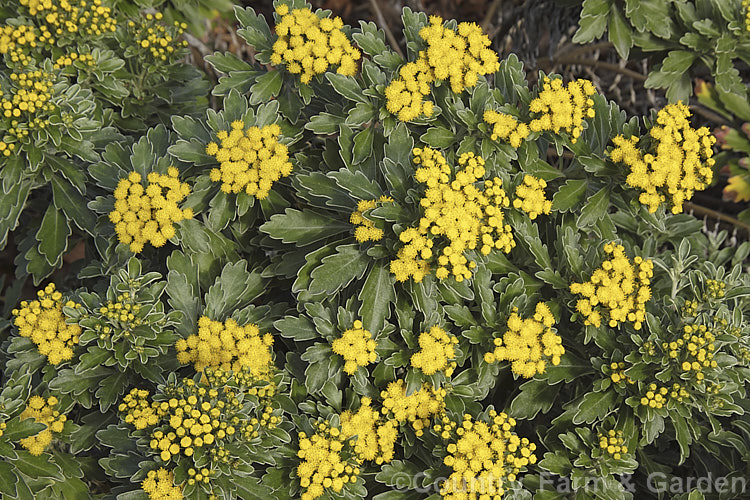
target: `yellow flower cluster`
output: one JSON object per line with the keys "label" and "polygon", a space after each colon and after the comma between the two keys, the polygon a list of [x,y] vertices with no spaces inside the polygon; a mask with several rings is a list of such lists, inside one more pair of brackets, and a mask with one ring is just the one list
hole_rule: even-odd
{"label": "yellow flower cluster", "polygon": [[689,374],[693,372],[700,383],[705,377],[703,370],[705,368],[717,368],[717,363],[714,359],[714,353],[716,348],[714,343],[715,337],[713,333],[709,331],[705,325],[691,326],[693,325],[686,325],[682,336],[676,340],[668,343],[663,343],[662,347],[667,353],[670,358],[677,361],[682,371]]}
{"label": "yellow flower cluster", "polygon": [[14,323],[18,330],[20,335],[31,339],[37,346],[39,353],[47,357],[49,363],[55,365],[73,358],[73,347],[78,344],[82,328],[76,324],[66,324],[66,317],[62,310],[63,306],[75,308],[80,308],[82,305],[69,300],[65,302],[61,293],[55,290],[55,285],[51,282],[44,289],[37,292],[38,300],[21,302],[19,309],[11,310],[15,319]]}
{"label": "yellow flower cluster", "polygon": [[70,66],[76,62],[79,62],[84,65],[91,67],[95,65],[94,57],[90,54],[79,54],[75,52],[57,58],[54,64],[54,69],[60,69],[65,67]]}
{"label": "yellow flower cluster", "polygon": [[182,489],[174,484],[174,474],[161,467],[157,470],[152,470],[148,472],[147,477],[141,484],[141,488],[146,492],[151,500],[179,500],[183,499]]}
{"label": "yellow flower cluster", "polygon": [[640,401],[641,405],[657,409],[662,408],[667,402],[669,397],[678,402],[680,402],[689,397],[689,394],[681,384],[675,382],[672,386],[671,390],[665,386],[658,387],[656,383],[652,383],[648,386],[648,390],[645,395],[641,397]]}
{"label": "yellow flower cluster", "polygon": [[415,174],[416,180],[427,187],[420,203],[424,210],[418,228],[408,228],[399,235],[400,241],[405,244],[398,252],[395,260],[391,261],[390,269],[398,281],[406,281],[411,277],[418,283],[429,271],[429,260],[433,258],[433,238],[440,235],[448,240],[437,260],[436,278],[444,279],[451,275],[459,282],[471,277],[476,262],[467,260],[463,252],[478,248],[483,255],[488,255],[494,247],[508,253],[515,245],[510,225],[504,223],[503,208],[507,208],[510,203],[499,178],[484,181],[484,189],[480,190],[474,184],[485,175],[484,159],[469,152],[461,155],[458,162],[460,169],[451,181],[451,169],[445,158],[439,151],[428,147],[413,149],[413,162],[419,166]]}
{"label": "yellow flower cluster", "polygon": [[160,418],[165,413],[158,407],[153,407],[148,401],[149,391],[141,389],[134,388],[123,398],[123,402],[118,407],[118,411],[124,415],[123,420],[127,423],[132,425],[138,430],[142,430],[149,426],[153,426],[157,424]]}
{"label": "yellow flower cluster", "polygon": [[368,210],[376,208],[377,204],[387,203],[391,203],[395,200],[388,196],[382,195],[378,200],[360,200],[355,211],[350,215],[350,223],[356,226],[355,231],[355,239],[361,243],[368,241],[378,241],[382,239],[384,234],[383,229],[376,227],[374,222],[364,217],[363,213]]}
{"label": "yellow flower cluster", "polygon": [[36,456],[41,455],[53,439],[53,433],[57,434],[62,432],[67,418],[65,415],[61,415],[55,408],[58,403],[58,399],[52,395],[46,400],[40,396],[32,396],[27,403],[26,407],[20,416],[20,420],[32,418],[37,422],[47,425],[47,428],[35,435],[24,438],[19,441],[22,447],[26,448],[31,454]]}
{"label": "yellow flower cluster", "polygon": [[339,494],[348,482],[355,483],[360,471],[356,464],[343,458],[341,454],[347,439],[339,429],[331,426],[328,422],[322,422],[317,425],[317,432],[308,439],[304,432],[299,432],[299,446],[298,457],[304,460],[296,467],[301,486],[304,490],[301,495],[301,500],[312,500],[323,496],[325,489],[330,489]]}
{"label": "yellow flower cluster", "polygon": [[[211,477],[215,475],[216,471],[205,468],[198,470],[189,467],[188,472],[188,479],[187,484],[191,486],[197,483],[203,482],[205,484],[209,484]],[[215,500],[217,496],[213,495],[209,495],[209,500]]]}
{"label": "yellow flower cluster", "polygon": [[4,432],[7,428],[7,424],[4,422],[0,422],[0,437],[2,437],[4,433]]}
{"label": "yellow flower cluster", "polygon": [[629,384],[633,384],[636,382],[625,374],[625,362],[612,362],[609,366],[611,371],[610,376],[611,381],[615,384],[626,382]]}
{"label": "yellow flower cluster", "polygon": [[445,409],[444,399],[447,392],[442,388],[438,389],[430,384],[424,383],[420,389],[407,396],[406,391],[406,385],[403,378],[389,384],[386,390],[380,392],[383,403],[381,411],[384,415],[390,415],[397,423],[410,422],[417,436],[422,436],[424,429],[429,428],[429,419],[444,413]]}
{"label": "yellow flower cluster", "polygon": [[277,141],[282,130],[277,123],[260,128],[254,126],[244,131],[245,124],[240,120],[232,122],[230,132],[220,131],[216,136],[221,142],[221,146],[214,142],[209,143],[206,148],[207,154],[214,156],[220,164],[220,168],[213,168],[210,173],[210,177],[213,182],[222,182],[221,188],[224,193],[238,193],[242,191],[259,199],[266,198],[274,182],[289,175],[292,170],[287,147]]}
{"label": "yellow flower cluster", "polygon": [[613,257],[603,262],[601,268],[595,271],[587,283],[572,283],[570,287],[571,292],[586,297],[577,301],[576,309],[584,316],[586,325],[600,326],[602,317],[601,310],[608,313],[610,327],[615,327],[621,322],[632,322],[636,330],[640,329],[645,317],[645,304],[651,298],[650,279],[653,275],[653,261],[644,260],[639,256],[634,257],[633,265],[625,254],[623,246],[610,243],[604,245],[604,251]]}
{"label": "yellow flower cluster", "polygon": [[203,315],[198,322],[198,333],[177,341],[176,346],[178,361],[182,364],[193,363],[197,372],[207,367],[219,367],[226,371],[239,372],[242,367],[249,368],[253,375],[262,379],[269,379],[273,368],[272,347],[274,340],[270,333],[261,334],[257,325],[249,324],[241,326],[233,319],[229,319],[224,322],[214,321]]}
{"label": "yellow flower cluster", "polygon": [[628,453],[628,448],[624,444],[623,434],[621,430],[609,430],[606,435],[601,433],[598,434],[599,444],[600,448],[615,459],[620,459],[622,454]]}
{"label": "yellow flower cluster", "polygon": [[5,118],[12,118],[7,132],[12,136],[20,138],[28,136],[30,129],[43,129],[50,123],[41,113],[52,111],[55,107],[51,100],[53,96],[53,76],[41,70],[28,70],[30,71],[14,72],[10,74],[12,89],[11,93],[6,96],[0,90],[0,108]]}
{"label": "yellow flower cluster", "polygon": [[[278,416],[272,416],[268,408],[263,408],[263,419],[248,419],[242,413],[244,394],[254,394],[265,398],[266,393],[261,394],[261,390],[273,394],[273,389],[268,386],[254,387],[255,391],[240,388],[241,393],[225,385],[229,377],[226,373],[206,369],[206,383],[197,383],[191,379],[183,379],[182,384],[166,386],[164,393],[169,399],[148,401],[148,390],[133,389],[118,407],[125,422],[134,426],[136,430],[148,429],[149,446],[163,463],[178,460],[180,456],[191,457],[201,448],[212,463],[228,463],[230,452],[224,444],[235,439],[249,441],[258,436],[258,428],[263,425],[272,428],[281,420]],[[200,481],[207,483],[215,471],[208,470],[192,478],[193,482]],[[246,370],[232,375],[244,387],[244,381],[251,381],[251,376]],[[225,381],[217,386],[212,385],[217,381]]]}
{"label": "yellow flower cluster", "polygon": [[427,332],[421,332],[418,342],[420,347],[419,351],[412,355],[411,360],[411,364],[414,368],[419,369],[426,375],[430,376],[440,371],[444,372],[447,377],[451,376],[456,367],[456,362],[452,361],[456,356],[455,345],[459,342],[456,337],[447,333],[438,326],[434,326]]}
{"label": "yellow flower cluster", "polygon": [[103,5],[101,0],[20,0],[20,4],[28,10],[29,15],[36,17],[42,23],[46,23],[46,29],[58,36],[69,34],[83,33],[89,35],[98,36],[116,31],[116,20],[112,15],[112,9]]}
{"label": "yellow flower cluster", "polygon": [[704,300],[710,299],[720,299],[724,297],[725,293],[726,283],[712,279],[708,279],[706,282],[706,292],[704,295]]}
{"label": "yellow flower cluster", "polygon": [[535,314],[530,318],[522,319],[515,308],[507,323],[507,330],[502,337],[494,339],[495,351],[485,353],[484,360],[489,363],[505,360],[511,361],[512,372],[525,378],[532,378],[536,373],[543,374],[549,361],[555,366],[560,363],[560,358],[565,352],[561,338],[552,330],[555,320],[548,306],[543,302],[538,302],[535,308]]}
{"label": "yellow flower cluster", "polygon": [[8,54],[10,65],[18,67],[25,67],[31,64],[32,60],[30,53],[33,49],[40,48],[50,48],[54,43],[54,39],[44,24],[39,28],[32,25],[22,25],[18,26],[4,25],[0,27],[0,55]]}
{"label": "yellow flower cluster", "polygon": [[453,430],[455,442],[447,444],[448,455],[443,459],[443,463],[452,469],[452,473],[440,486],[440,494],[444,499],[459,500],[479,498],[500,499],[505,492],[502,483],[515,481],[519,472],[528,465],[536,463],[536,445],[525,438],[520,438],[513,432],[516,422],[506,414],[490,410],[490,423],[475,419],[469,414],[465,414],[462,422]]}
{"label": "yellow flower cluster", "polygon": [[371,334],[368,330],[363,329],[363,325],[360,320],[356,320],[352,328],[345,331],[341,337],[333,340],[332,345],[333,352],[343,357],[344,361],[344,370],[348,375],[353,375],[360,366],[365,367],[369,364],[374,363],[377,359],[377,354],[375,351],[377,345]]}
{"label": "yellow flower cluster", "polygon": [[[140,305],[135,302],[133,295],[129,292],[124,292],[116,297],[115,301],[108,301],[98,309],[98,314],[105,319],[110,320],[110,324],[114,325],[117,328],[126,330],[125,335],[128,336],[131,329],[142,324],[142,319],[135,316],[140,310]],[[111,333],[111,328],[106,327],[101,331],[105,334]]]}
{"label": "yellow flower cluster", "polygon": [[483,117],[484,121],[493,126],[491,137],[492,140],[502,140],[507,142],[514,148],[519,148],[523,140],[527,138],[530,132],[529,127],[525,123],[519,122],[517,118],[511,115],[492,110],[485,110]]}
{"label": "yellow flower cluster", "polygon": [[162,247],[176,232],[173,223],[192,218],[193,214],[192,209],[181,210],[177,205],[191,192],[188,184],[179,182],[177,168],[169,167],[167,175],[152,172],[147,175],[148,186],[144,188],[141,174],[132,171],[128,177],[120,180],[114,192],[115,200],[114,209],[109,215],[110,221],[115,224],[115,230],[120,242],[128,245],[133,253],[140,253],[149,241],[153,247]]}
{"label": "yellow flower cluster", "polygon": [[583,130],[582,126],[585,118],[593,118],[595,114],[591,97],[596,91],[591,81],[582,79],[569,82],[567,86],[563,86],[562,80],[545,77],[543,83],[543,87],[538,96],[529,103],[529,111],[542,115],[529,122],[530,130],[536,132],[551,131],[557,134],[563,129],[571,136],[571,142],[575,143]]}
{"label": "yellow flower cluster", "polygon": [[171,27],[162,23],[163,15],[158,12],[154,14],[146,14],[144,19],[139,24],[132,21],[128,21],[128,27],[137,46],[147,51],[154,59],[159,60],[166,61],[168,57],[179,54],[179,49],[188,45],[187,41],[178,39],[184,32],[188,24],[175,21]]}
{"label": "yellow flower cluster", "polygon": [[742,4],[744,17],[744,22],[746,30],[746,31],[750,31],[750,0],[742,0]]}
{"label": "yellow flower cluster", "polygon": [[542,214],[549,214],[552,207],[552,202],[546,199],[544,189],[547,185],[545,180],[533,177],[525,174],[522,184],[516,187],[515,194],[516,197],[513,201],[513,207],[527,213],[532,221],[538,216]]}
{"label": "yellow flower cluster", "polygon": [[15,144],[11,143],[7,143],[3,141],[0,141],[0,154],[2,154],[6,157],[10,156],[15,149]]}
{"label": "yellow flower cluster", "polygon": [[622,163],[631,168],[626,180],[627,185],[642,190],[638,200],[653,213],[664,202],[671,204],[671,211],[676,214],[682,212],[684,202],[692,198],[694,191],[704,190],[711,182],[713,175],[711,168],[714,164],[712,145],[717,141],[706,126],[696,130],[692,128],[688,119],[692,115],[687,106],[680,102],[668,105],[657,113],[656,124],[649,131],[652,140],[649,152],[644,155],[638,148],[639,138],[633,135],[629,140],[620,135],[613,139],[614,147],[609,155],[613,162]]}
{"label": "yellow flower cluster", "polygon": [[489,48],[491,42],[479,26],[474,23],[461,22],[455,30],[443,26],[443,19],[437,16],[430,16],[430,25],[421,29],[419,35],[427,43],[427,49],[419,52],[417,60],[406,64],[399,70],[399,77],[391,81],[385,91],[388,111],[398,116],[400,121],[409,121],[423,114],[428,117],[433,114],[433,102],[422,100],[430,93],[430,85],[436,82],[445,80],[449,81],[453,93],[459,93],[477,83],[479,76],[493,73],[499,69],[498,54]]}
{"label": "yellow flower cluster", "polygon": [[371,407],[371,399],[363,396],[359,409],[355,414],[348,410],[340,414],[341,432],[344,439],[354,439],[354,450],[360,463],[365,460],[374,461],[379,465],[390,462],[394,456],[394,447],[398,434],[397,423],[393,420],[384,420],[380,418],[380,412]]}
{"label": "yellow flower cluster", "polygon": [[357,62],[361,57],[361,52],[353,47],[342,30],[343,22],[340,17],[330,18],[320,18],[308,8],[289,10],[289,5],[281,4],[276,7],[276,13],[282,18],[275,28],[278,39],[273,45],[272,64],[277,65],[285,63],[288,71],[293,74],[300,74],[300,81],[306,84],[310,82],[313,76],[324,73],[330,65],[338,65],[337,73],[352,76],[357,73]]}

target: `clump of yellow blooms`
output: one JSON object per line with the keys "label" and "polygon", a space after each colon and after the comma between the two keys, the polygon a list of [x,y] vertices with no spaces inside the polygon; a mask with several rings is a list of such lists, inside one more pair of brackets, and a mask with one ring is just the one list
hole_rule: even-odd
{"label": "clump of yellow blooms", "polygon": [[750,31],[750,0],[743,0],[742,3],[744,18],[744,20],[746,31]]}
{"label": "clump of yellow blooms", "polygon": [[40,396],[32,396],[27,403],[26,407],[20,416],[21,421],[32,417],[37,422],[45,424],[48,427],[37,434],[22,439],[18,442],[33,455],[37,456],[42,454],[48,445],[52,442],[53,434],[57,434],[62,432],[67,418],[54,408],[58,403],[58,399],[52,395],[46,400]]}
{"label": "clump of yellow blooms", "polygon": [[456,367],[456,362],[451,360],[455,359],[456,355],[455,345],[459,342],[455,336],[450,335],[438,326],[434,326],[427,332],[421,332],[418,342],[420,347],[419,351],[412,355],[411,360],[411,365],[415,368],[419,369],[426,375],[430,376],[440,371],[444,372],[447,377],[451,376]]}
{"label": "clump of yellow blooms", "polygon": [[[142,324],[142,319],[135,315],[139,313],[141,306],[136,303],[134,295],[130,292],[125,292],[116,296],[116,301],[108,301],[98,308],[97,313],[104,319],[109,320],[110,325],[112,325],[116,328],[125,330],[125,336],[129,335],[131,329]],[[104,335],[112,333],[112,327],[105,326],[100,330]]]}
{"label": "clump of yellow blooms", "polygon": [[689,394],[681,384],[677,383],[673,384],[671,389],[666,386],[659,386],[655,383],[651,383],[648,387],[648,390],[645,395],[641,397],[640,401],[641,405],[657,409],[663,408],[668,401],[668,397],[675,401],[680,402],[689,397]]}
{"label": "clump of yellow blooms", "polygon": [[611,371],[610,376],[611,381],[615,384],[619,384],[625,382],[629,384],[633,384],[636,382],[625,374],[625,362],[613,362],[608,366]]}
{"label": "clump of yellow blooms", "polygon": [[596,115],[593,107],[594,103],[591,97],[596,91],[591,81],[583,79],[579,79],[569,82],[567,86],[563,85],[562,79],[545,77],[542,89],[537,97],[530,102],[529,107],[530,112],[542,115],[529,122],[530,130],[536,132],[551,131],[557,134],[564,129],[571,137],[571,142],[575,143],[582,132],[584,118],[592,118]]}
{"label": "clump of yellow blooms", "polygon": [[15,149],[15,144],[11,143],[7,143],[3,141],[0,140],[0,154],[1,154],[6,157],[10,156]]}
{"label": "clump of yellow blooms", "polygon": [[714,360],[715,344],[715,335],[704,325],[685,325],[683,335],[674,341],[668,343],[664,342],[661,346],[666,352],[670,359],[675,360],[679,365],[682,371],[688,374],[694,373],[699,383],[704,380],[705,376],[703,372],[703,368],[716,368],[718,363]]}
{"label": "clump of yellow blooms", "polygon": [[191,335],[186,339],[179,339],[175,345],[177,352],[177,359],[182,364],[193,363],[197,372],[207,367],[219,367],[226,371],[233,371],[238,372],[244,367],[249,368],[252,374],[260,378],[269,379],[273,367],[272,348],[274,339],[270,333],[261,334],[258,326],[254,324],[238,325],[235,320],[229,319],[223,322],[213,320],[203,315],[198,322],[198,333]]}
{"label": "clump of yellow blooms", "polygon": [[224,131],[218,132],[217,137],[221,142],[221,146],[214,142],[209,143],[206,148],[207,154],[214,156],[220,164],[220,168],[213,168],[210,173],[210,177],[213,182],[221,182],[221,190],[226,193],[235,193],[244,192],[259,199],[266,198],[274,182],[289,175],[292,170],[287,147],[278,141],[281,130],[277,124],[260,127],[253,126],[245,131],[245,124],[240,120],[232,122],[230,132]]}
{"label": "clump of yellow blooms", "polygon": [[491,410],[489,414],[490,422],[475,419],[469,414],[465,414],[462,422],[450,431],[452,442],[447,445],[448,455],[443,459],[443,463],[452,469],[452,473],[440,486],[440,495],[444,498],[452,500],[475,498],[500,499],[505,491],[503,485],[505,481],[510,482],[515,481],[520,471],[527,465],[536,463],[536,445],[525,438],[520,438],[513,430],[516,424],[515,420],[506,414]]}
{"label": "clump of yellow blooms", "polygon": [[33,49],[49,48],[53,45],[54,39],[44,24],[39,28],[32,25],[22,25],[18,26],[4,25],[0,27],[0,55],[8,54],[10,64],[19,67],[25,67],[30,65],[32,61],[30,54]]}
{"label": "clump of yellow blooms", "polygon": [[340,17],[330,18],[320,18],[308,8],[290,10],[288,5],[281,4],[276,7],[276,13],[282,18],[275,28],[278,39],[273,45],[272,64],[277,65],[285,63],[288,71],[293,74],[300,74],[300,82],[308,84],[314,75],[325,73],[330,65],[338,65],[337,73],[349,76],[355,75],[358,67],[357,62],[361,57],[361,52],[353,47],[342,30],[343,22]]}
{"label": "clump of yellow blooms", "polygon": [[645,304],[651,298],[650,279],[653,275],[653,261],[644,260],[639,256],[635,257],[632,264],[625,254],[623,246],[608,243],[604,245],[605,253],[610,254],[612,258],[603,262],[601,268],[595,271],[587,283],[572,283],[570,287],[571,292],[586,297],[577,301],[576,309],[585,317],[585,324],[600,327],[602,318],[602,311],[607,313],[610,327],[615,327],[622,322],[632,322],[636,330],[640,329],[645,318]]}
{"label": "clump of yellow blooms", "polygon": [[123,420],[127,423],[132,425],[138,430],[142,430],[149,426],[153,426],[157,424],[160,417],[165,413],[158,407],[154,408],[148,401],[149,391],[142,389],[133,388],[123,399],[123,403],[118,406],[118,411],[124,415]]}
{"label": "clump of yellow blooms", "polygon": [[141,484],[141,488],[149,495],[150,500],[180,500],[183,498],[182,489],[178,486],[174,484],[174,474],[162,468],[148,472],[147,477]]}
{"label": "clump of yellow blooms", "polygon": [[704,300],[711,299],[720,299],[724,297],[725,293],[726,283],[712,279],[708,279],[706,282],[706,291],[703,298]]}
{"label": "clump of yellow blooms", "polygon": [[78,344],[82,328],[76,324],[67,324],[63,307],[81,308],[81,304],[69,300],[65,302],[61,293],[55,290],[55,285],[51,283],[42,290],[37,291],[38,299],[30,302],[22,301],[19,309],[15,309],[11,312],[15,318],[14,324],[18,329],[20,335],[31,339],[37,346],[39,353],[47,357],[49,363],[55,365],[73,358],[73,347]]}
{"label": "clump of yellow blooms", "polygon": [[103,5],[101,0],[20,0],[20,4],[28,10],[29,15],[36,17],[41,23],[45,23],[48,31],[54,33],[58,36],[70,34],[82,34],[98,36],[116,31],[116,19],[112,15],[112,9]]}
{"label": "clump of yellow blooms", "polygon": [[[181,383],[165,386],[163,393],[149,402],[148,391],[135,388],[126,396],[118,408],[125,422],[134,426],[137,431],[147,430],[145,434],[150,438],[149,446],[153,453],[164,463],[178,460],[179,456],[192,457],[200,447],[212,463],[218,464],[230,462],[230,451],[225,445],[232,440],[239,439],[246,442],[256,438],[260,427],[274,428],[281,418],[271,414],[274,410],[262,405],[257,407],[257,412],[262,413],[261,418],[249,418],[243,414],[243,407],[247,402],[244,395],[255,395],[262,399],[270,398],[276,392],[272,385],[259,385],[256,378],[246,369],[230,374],[220,369],[206,369],[203,382],[198,383],[191,379],[183,379]],[[208,483],[216,471],[206,469],[187,480],[190,485],[200,481]],[[226,385],[231,378],[234,386]]]}
{"label": "clump of yellow blooms", "polygon": [[148,185],[144,188],[141,174],[132,171],[128,177],[120,180],[114,192],[115,200],[114,209],[109,215],[110,221],[115,224],[115,230],[120,242],[128,245],[133,253],[140,253],[143,249],[146,242],[155,247],[162,247],[176,232],[173,223],[192,218],[192,209],[180,209],[178,205],[191,191],[187,183],[181,183],[178,178],[178,168],[169,167],[167,175],[150,172],[147,177]]}
{"label": "clump of yellow blooms", "polygon": [[559,364],[561,356],[565,353],[561,338],[552,330],[555,320],[548,306],[543,302],[538,302],[533,317],[522,319],[515,308],[509,318],[507,324],[507,328],[502,337],[494,339],[495,351],[485,353],[484,360],[489,363],[505,360],[511,361],[512,372],[525,378],[531,378],[538,373],[544,373],[548,362],[555,366]]}
{"label": "clump of yellow blooms", "polygon": [[378,241],[382,239],[384,234],[383,229],[376,227],[374,222],[364,217],[363,213],[368,210],[376,208],[377,204],[388,203],[395,201],[391,197],[383,195],[378,200],[360,200],[357,205],[357,209],[350,215],[350,223],[356,226],[355,233],[355,239],[361,243],[368,241]]}
{"label": "clump of yellow blooms", "polygon": [[371,407],[371,399],[363,396],[359,409],[355,414],[348,410],[340,414],[341,432],[344,439],[354,438],[354,451],[360,463],[365,460],[374,461],[378,464],[388,463],[394,458],[394,447],[398,434],[397,423],[393,420],[383,420],[378,410]]}
{"label": "clump of yellow blooms", "polygon": [[[460,169],[451,181],[451,169],[445,158],[439,151],[428,147],[413,149],[414,163],[419,166],[415,174],[416,180],[427,187],[420,203],[424,211],[417,228],[408,228],[399,235],[400,241],[405,244],[398,252],[395,260],[391,261],[390,269],[398,281],[405,281],[412,277],[418,283],[429,271],[429,260],[437,260],[436,277],[443,280],[451,275],[459,282],[471,277],[476,262],[468,260],[463,253],[479,248],[480,253],[487,256],[494,247],[508,253],[515,245],[510,225],[505,224],[503,211],[510,203],[499,178],[484,181],[483,191],[477,188],[474,184],[485,175],[484,160],[470,152],[462,154],[458,161]],[[448,240],[439,256],[433,253],[434,238],[440,236]]]}
{"label": "clump of yellow blooms", "polygon": [[519,148],[523,140],[527,138],[530,132],[528,125],[519,121],[516,117],[508,114],[492,110],[485,110],[483,117],[484,121],[493,126],[491,137],[492,140],[502,140],[507,142],[514,148]]}
{"label": "clump of yellow blooms", "polygon": [[65,67],[70,66],[77,62],[78,62],[86,66],[91,67],[95,65],[94,57],[90,54],[79,54],[75,52],[71,53],[63,56],[58,57],[55,61],[54,65],[54,69],[60,69]]}
{"label": "clump of yellow blooms", "polygon": [[183,40],[178,40],[187,28],[187,24],[175,21],[171,27],[162,23],[163,15],[158,12],[154,14],[146,14],[139,24],[132,21],[128,21],[128,28],[132,35],[137,46],[143,49],[156,60],[166,61],[169,57],[179,54],[179,49],[188,45],[187,41]]}
{"label": "clump of yellow blooms", "polygon": [[4,433],[4,432],[7,428],[7,424],[4,422],[0,422],[0,437],[2,437]]}
{"label": "clump of yellow blooms", "polygon": [[42,115],[51,111],[56,107],[51,101],[53,97],[53,75],[41,70],[29,70],[10,73],[10,78],[12,89],[11,93],[6,96],[0,90],[0,108],[5,118],[11,118],[10,124],[7,133],[18,138],[28,137],[30,130],[45,128],[50,122]]}
{"label": "clump of yellow blooms", "polygon": [[337,427],[333,427],[327,422],[322,422],[317,425],[317,432],[309,438],[304,432],[299,432],[299,450],[297,456],[304,460],[297,466],[297,473],[302,489],[301,500],[311,500],[321,497],[327,488],[339,494],[347,484],[356,482],[360,469],[353,460],[348,460],[342,456],[342,451],[346,445],[347,438]]}
{"label": "clump of yellow blooms", "polygon": [[620,135],[613,139],[614,147],[609,155],[613,162],[622,163],[631,168],[626,180],[627,185],[642,190],[638,200],[653,213],[663,203],[670,203],[672,213],[677,214],[683,212],[683,203],[692,198],[694,191],[704,190],[711,182],[713,175],[711,168],[714,164],[712,145],[717,141],[706,126],[696,130],[692,128],[688,119],[692,115],[687,106],[680,102],[666,106],[657,113],[656,123],[649,131],[651,145],[649,150],[645,155],[638,149],[639,137],[633,136],[627,139]]}
{"label": "clump of yellow blooms", "polygon": [[420,389],[407,396],[406,391],[406,384],[402,378],[389,384],[386,390],[380,392],[383,401],[382,414],[390,416],[398,423],[410,422],[417,436],[421,436],[424,429],[429,428],[430,418],[443,414],[445,410],[444,398],[447,392],[442,388],[438,389],[427,383],[423,383]]}
{"label": "clump of yellow blooms", "polygon": [[332,345],[332,349],[334,353],[342,356],[344,360],[344,370],[348,375],[353,375],[360,366],[365,367],[370,363],[374,363],[377,359],[377,354],[375,350],[377,345],[371,334],[368,330],[363,329],[363,325],[360,320],[356,320],[353,325],[353,328],[347,330],[338,338],[333,340]]}
{"label": "clump of yellow blooms", "polygon": [[516,198],[513,201],[513,207],[527,213],[532,221],[538,216],[542,214],[549,214],[552,207],[552,202],[546,199],[544,190],[547,186],[546,181],[529,175],[525,175],[522,184],[516,187],[515,194]]}
{"label": "clump of yellow blooms", "polygon": [[624,444],[623,434],[621,430],[609,430],[606,434],[598,433],[599,446],[602,450],[610,455],[615,459],[620,459],[622,455],[628,453],[628,448]]}
{"label": "clump of yellow blooms", "polygon": [[433,102],[422,100],[430,93],[430,85],[438,81],[449,81],[453,93],[459,93],[477,83],[479,76],[493,73],[499,69],[498,54],[489,48],[491,42],[479,26],[474,23],[461,22],[455,30],[443,26],[443,19],[437,16],[430,16],[430,25],[421,29],[419,35],[427,43],[427,49],[419,52],[417,60],[401,67],[398,78],[393,79],[385,91],[388,111],[398,116],[400,121],[409,121],[423,114],[428,117],[433,114]]}

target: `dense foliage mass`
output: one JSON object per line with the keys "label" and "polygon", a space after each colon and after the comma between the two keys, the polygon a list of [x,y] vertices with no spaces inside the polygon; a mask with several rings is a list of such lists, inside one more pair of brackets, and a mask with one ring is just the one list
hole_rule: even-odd
{"label": "dense foliage mass", "polygon": [[[438,498],[457,499],[659,498],[704,498],[694,480],[721,477],[726,499],[746,497],[750,443],[745,385],[750,377],[750,279],[744,270],[750,243],[727,247],[727,232],[707,233],[684,205],[713,179],[715,137],[691,117],[680,75],[669,94],[677,100],[647,117],[629,118],[588,80],[541,74],[538,86],[529,86],[522,65],[513,54],[501,60],[478,25],[402,10],[407,56],[398,56],[372,22],[351,27],[328,11],[314,11],[301,0],[279,0],[269,21],[250,8],[235,8],[239,34],[255,51],[252,63],[225,52],[206,57],[221,77],[211,90],[219,109],[208,107],[209,81],[184,60],[186,23],[177,7],[139,12],[93,0],[15,0],[0,12],[0,175],[0,244],[17,246],[16,281],[5,289],[0,356],[0,497],[80,499]],[[585,0],[578,40],[601,36],[608,16],[610,36],[625,29],[618,2]],[[662,26],[628,6],[640,43],[672,36],[677,18]],[[663,2],[698,19],[714,2]],[[732,90],[724,53],[717,52],[717,93]],[[671,51],[658,74],[687,74]],[[721,29],[734,34],[738,13],[720,8]],[[38,291],[36,297],[24,297],[26,276]],[[69,263],[72,249],[85,256]]]}

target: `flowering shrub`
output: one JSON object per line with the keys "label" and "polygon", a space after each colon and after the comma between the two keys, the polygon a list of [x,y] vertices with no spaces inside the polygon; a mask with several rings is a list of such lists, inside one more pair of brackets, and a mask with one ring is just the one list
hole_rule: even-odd
{"label": "flowering shrub", "polygon": [[[206,83],[183,65],[182,23],[150,10],[127,17],[109,4],[96,7],[95,29],[89,2],[23,2],[0,36],[3,77],[0,216],[3,239],[18,245],[17,276],[34,275],[38,297],[27,300],[23,281],[7,288],[0,346],[0,495],[10,498],[218,499],[417,498],[562,498],[549,488],[550,476],[571,484],[576,498],[650,498],[654,471],[674,480],[686,474],[744,478],[750,439],[744,422],[750,361],[750,279],[745,271],[750,242],[728,247],[726,232],[703,232],[703,223],[684,211],[691,197],[711,183],[714,139],[679,102],[630,121],[587,80],[541,74],[532,87],[515,55],[501,60],[480,27],[402,10],[407,53],[399,57],[373,23],[350,27],[327,11],[314,11],[301,0],[279,0],[269,21],[250,8],[237,8],[238,35],[254,49],[252,63],[221,52],[206,57],[221,77],[212,90],[218,109],[207,108]],[[79,240],[85,256],[42,284]],[[57,34],[55,15],[85,17],[72,31]],[[51,191],[52,197],[28,198],[32,188]]]}

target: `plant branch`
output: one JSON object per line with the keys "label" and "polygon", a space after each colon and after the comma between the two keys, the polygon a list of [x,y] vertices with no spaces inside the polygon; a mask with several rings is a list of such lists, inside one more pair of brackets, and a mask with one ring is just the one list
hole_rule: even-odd
{"label": "plant branch", "polygon": [[617,64],[609,63],[592,59],[582,59],[570,58],[566,56],[553,59],[549,58],[540,58],[539,63],[548,63],[552,65],[558,64],[567,65],[576,65],[589,66],[606,70],[621,74],[641,82],[645,81],[647,77],[635,71],[621,67]]}
{"label": "plant branch", "polygon": [[746,224],[735,218],[717,211],[689,202],[685,202],[684,205],[685,209],[691,210],[696,214],[703,216],[711,217],[732,225],[738,229],[743,230],[746,234],[750,235],[750,225]]}

